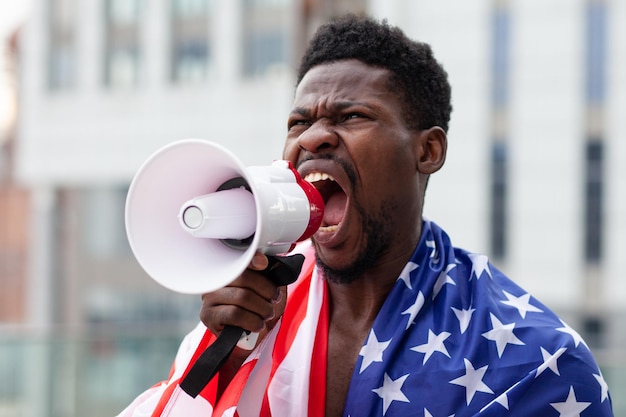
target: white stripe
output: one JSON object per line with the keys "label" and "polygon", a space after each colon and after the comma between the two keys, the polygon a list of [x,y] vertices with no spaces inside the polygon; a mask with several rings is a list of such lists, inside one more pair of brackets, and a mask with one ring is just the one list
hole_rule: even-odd
{"label": "white stripe", "polygon": [[201,416],[205,415],[210,416],[213,412],[213,407],[206,399],[199,395],[197,397],[193,398],[181,389],[180,386],[177,386],[171,396],[161,416],[164,417],[187,417],[196,415]]}
{"label": "white stripe", "polygon": [[272,366],[272,352],[278,330],[282,321],[282,318],[272,330],[249,356],[245,363],[257,357],[259,358],[253,369],[247,381],[244,389],[237,404],[237,411],[240,417],[251,417],[258,416],[264,396],[267,383]]}
{"label": "white stripe", "polygon": [[301,324],[289,351],[270,382],[268,393],[270,408],[274,416],[291,416],[298,417],[307,415],[308,405],[309,385],[311,357],[323,299],[323,283],[318,277],[316,268],[314,269],[310,288],[306,315]]}

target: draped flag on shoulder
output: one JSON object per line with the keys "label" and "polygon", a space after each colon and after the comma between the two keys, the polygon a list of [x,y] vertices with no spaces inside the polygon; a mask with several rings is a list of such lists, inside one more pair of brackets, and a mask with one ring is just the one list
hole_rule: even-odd
{"label": "draped flag on shoulder", "polygon": [[[445,232],[432,222],[425,220],[420,242],[411,260],[405,267],[379,313],[357,359],[345,405],[344,416],[405,416],[428,417],[493,416],[600,417],[613,415],[608,387],[588,348],[580,335],[537,300],[506,277],[483,256],[454,248]],[[328,327],[328,303],[325,283],[309,255],[301,279],[290,287],[287,308],[280,322],[252,353],[217,403],[215,378],[194,400],[183,392],[178,385],[185,372],[214,338],[203,326],[199,326],[182,344],[169,379],[142,394],[120,416],[126,417],[285,416],[323,416],[325,404],[326,354]]]}

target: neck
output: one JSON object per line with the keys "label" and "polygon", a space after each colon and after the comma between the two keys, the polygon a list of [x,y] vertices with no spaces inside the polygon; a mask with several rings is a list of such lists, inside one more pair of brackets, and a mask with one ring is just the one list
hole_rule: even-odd
{"label": "neck", "polygon": [[[417,247],[421,236],[422,226],[421,218],[416,223],[400,229],[400,233],[390,240],[391,244],[376,256],[376,261],[370,266],[344,281],[333,279],[332,274],[327,279],[329,295],[331,322],[333,317],[343,320],[348,319],[353,323],[372,324],[392,288]],[[326,269],[317,258],[318,265],[322,271]]]}
{"label": "neck", "polygon": [[356,325],[361,324],[369,328],[373,322],[391,290],[411,256],[417,244],[406,244],[404,249],[393,257],[380,256],[383,260],[365,271],[352,281],[348,283],[341,283],[328,281],[328,287],[331,305],[331,317],[339,317],[344,321]]}

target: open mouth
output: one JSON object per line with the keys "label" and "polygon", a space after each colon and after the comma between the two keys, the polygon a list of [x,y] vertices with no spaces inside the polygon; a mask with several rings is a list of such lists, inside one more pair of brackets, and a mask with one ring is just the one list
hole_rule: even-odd
{"label": "open mouth", "polygon": [[324,201],[324,216],[319,231],[324,232],[333,232],[337,230],[344,216],[347,202],[347,196],[345,192],[332,176],[326,173],[320,172],[313,172],[306,175],[304,180],[312,184],[320,193]]}

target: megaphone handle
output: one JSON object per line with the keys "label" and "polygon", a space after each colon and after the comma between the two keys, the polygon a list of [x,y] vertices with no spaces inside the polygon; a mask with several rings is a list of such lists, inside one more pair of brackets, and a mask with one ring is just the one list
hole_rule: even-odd
{"label": "megaphone handle", "polygon": [[[181,389],[194,398],[202,391],[223,365],[236,345],[243,340],[245,345],[241,348],[252,349],[256,344],[258,334],[248,332],[238,326],[225,326],[215,342],[206,349],[198,358],[180,384]],[[269,265],[262,273],[276,284],[280,286],[291,284],[296,280],[301,270],[305,258],[301,253],[288,256],[269,256]]]}
{"label": "megaphone handle", "polygon": [[282,256],[268,256],[269,263],[268,266],[262,273],[264,275],[277,285],[280,286],[288,285],[296,281],[301,271],[305,258],[303,254],[292,254],[294,255]]}
{"label": "megaphone handle", "polygon": [[[288,256],[268,256],[269,263],[268,267],[261,273],[280,286],[288,285],[296,281],[300,273],[305,257],[301,253]],[[252,350],[256,345],[258,337],[258,333],[245,331],[241,336],[237,344],[241,349]]]}

